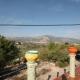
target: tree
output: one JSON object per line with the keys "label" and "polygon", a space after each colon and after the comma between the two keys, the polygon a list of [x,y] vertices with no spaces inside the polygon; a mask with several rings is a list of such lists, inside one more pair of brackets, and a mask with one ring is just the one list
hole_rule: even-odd
{"label": "tree", "polygon": [[5,65],[9,63],[14,59],[18,57],[18,54],[17,54],[19,51],[17,47],[16,46],[14,41],[10,41],[8,40],[4,37],[0,35],[0,68],[4,67]]}
{"label": "tree", "polygon": [[[69,58],[67,50],[67,45],[63,44],[57,44],[53,45],[55,44],[49,44],[52,45],[52,49],[51,47],[50,52],[48,58],[53,60],[53,61],[58,63],[56,64],[61,67],[63,67],[69,64]],[[49,57],[50,57],[51,58],[49,58]]]}
{"label": "tree", "polygon": [[[59,44],[51,43],[47,45],[46,49],[43,49],[42,53],[40,55],[41,59],[43,59],[44,61],[44,59],[48,61],[52,61],[56,63],[58,66],[63,67],[67,65],[68,65],[69,61],[69,58],[67,50],[67,45],[63,44]],[[45,50],[46,50],[46,51],[45,52]]]}

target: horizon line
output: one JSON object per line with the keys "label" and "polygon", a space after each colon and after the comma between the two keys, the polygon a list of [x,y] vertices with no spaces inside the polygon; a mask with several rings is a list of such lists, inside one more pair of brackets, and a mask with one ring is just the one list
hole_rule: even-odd
{"label": "horizon line", "polygon": [[71,37],[58,36],[50,35],[36,35],[38,36],[34,35],[36,36],[5,36],[3,37],[10,38],[23,38],[21,37],[26,38],[30,37],[31,38],[40,37],[45,36],[43,37],[47,36],[50,36],[58,38],[67,38],[80,40],[79,38]]}

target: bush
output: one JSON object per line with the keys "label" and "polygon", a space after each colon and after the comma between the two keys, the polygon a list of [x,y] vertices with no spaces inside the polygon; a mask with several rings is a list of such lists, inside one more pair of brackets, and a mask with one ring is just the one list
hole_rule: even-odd
{"label": "bush", "polygon": [[68,65],[68,63],[66,62],[62,62],[60,61],[56,63],[56,66],[63,67],[69,66]]}
{"label": "bush", "polygon": [[19,51],[17,47],[16,46],[14,41],[7,40],[5,37],[1,36],[0,37],[0,68],[2,68],[7,64],[8,64],[14,59],[18,57],[18,53]]}

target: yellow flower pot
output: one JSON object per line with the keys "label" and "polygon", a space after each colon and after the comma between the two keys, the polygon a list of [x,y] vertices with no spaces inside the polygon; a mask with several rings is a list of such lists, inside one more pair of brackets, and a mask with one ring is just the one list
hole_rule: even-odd
{"label": "yellow flower pot", "polygon": [[26,51],[25,57],[27,60],[28,61],[34,62],[35,61],[38,59],[38,51],[31,50],[27,52]]}

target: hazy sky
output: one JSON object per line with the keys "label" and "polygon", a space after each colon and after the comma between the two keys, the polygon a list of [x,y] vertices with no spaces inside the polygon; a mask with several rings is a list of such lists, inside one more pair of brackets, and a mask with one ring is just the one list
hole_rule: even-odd
{"label": "hazy sky", "polygon": [[[80,0],[0,0],[0,24],[10,23],[15,24],[71,24],[80,23]],[[28,26],[22,27],[16,26],[18,27],[10,26],[11,27],[7,26],[0,26],[0,34],[4,34],[3,35],[14,37],[12,36],[30,36],[47,35],[51,35],[65,37],[79,38],[80,40],[80,26],[69,26],[61,27],[57,27],[53,26],[55,27],[45,26],[46,27],[40,26],[42,27],[38,26]]]}

